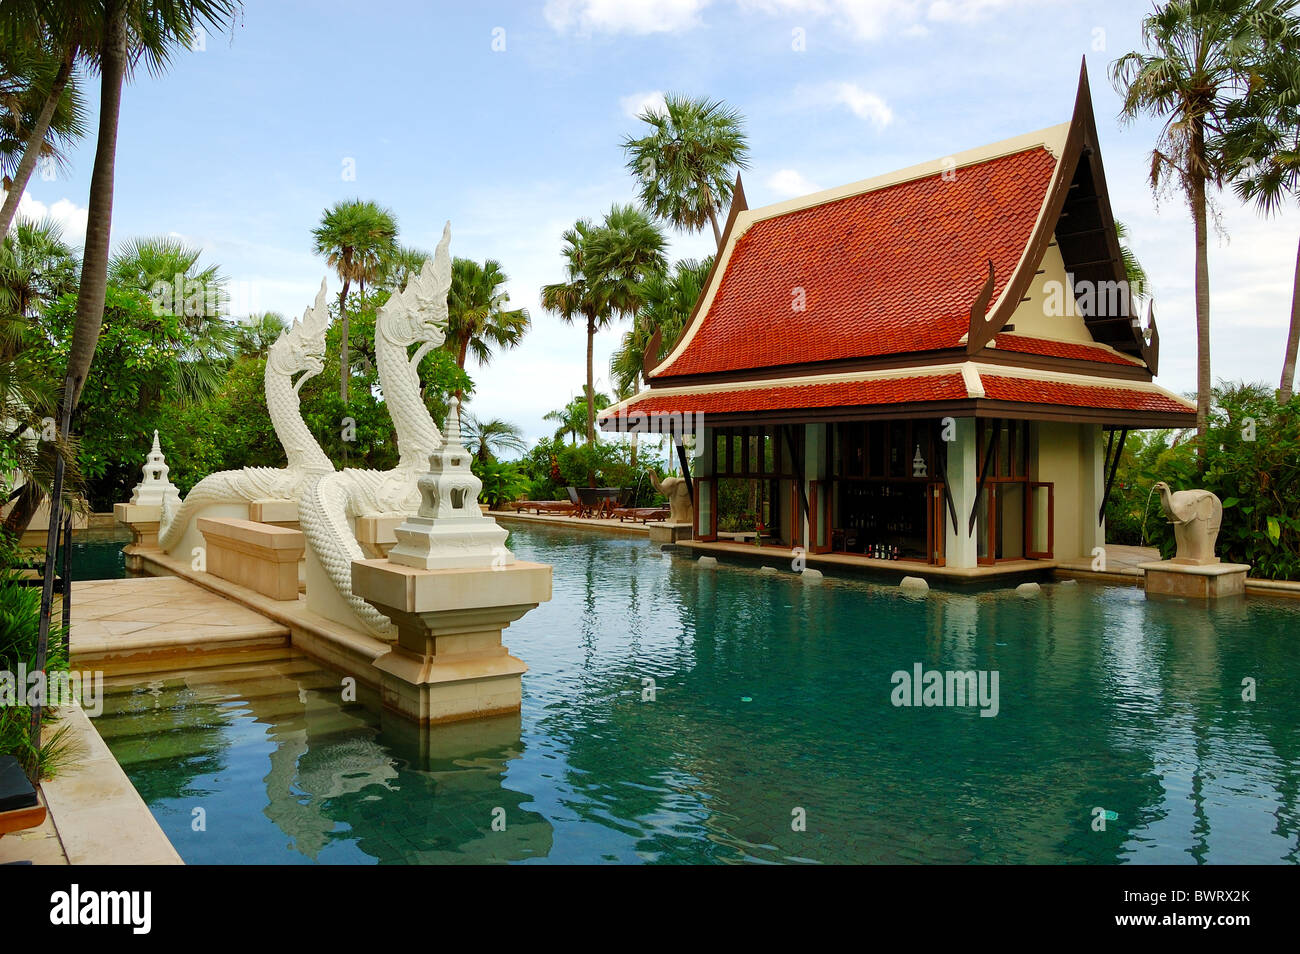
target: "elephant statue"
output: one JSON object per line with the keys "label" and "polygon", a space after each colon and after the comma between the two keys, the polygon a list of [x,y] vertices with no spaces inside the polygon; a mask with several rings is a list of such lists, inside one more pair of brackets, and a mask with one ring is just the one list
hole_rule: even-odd
{"label": "elephant statue", "polygon": [[1162,508],[1174,528],[1177,548],[1173,562],[1194,565],[1218,564],[1219,560],[1214,551],[1217,538],[1222,522],[1223,506],[1218,497],[1211,492],[1201,489],[1173,492],[1165,481],[1155,483],[1154,489],[1159,492]]}
{"label": "elephant statue", "polygon": [[659,479],[651,469],[649,475],[652,484],[658,492],[667,498],[670,510],[670,521],[679,524],[694,524],[693,502],[689,487],[684,477],[674,476]]}

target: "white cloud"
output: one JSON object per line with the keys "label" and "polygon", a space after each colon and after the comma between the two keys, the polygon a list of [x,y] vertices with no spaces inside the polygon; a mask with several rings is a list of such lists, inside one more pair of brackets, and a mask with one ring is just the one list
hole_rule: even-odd
{"label": "white cloud", "polygon": [[768,178],[765,183],[773,192],[784,198],[800,197],[821,190],[821,187],[812,183],[799,171],[792,169],[781,169]]}
{"label": "white cloud", "polygon": [[883,129],[893,122],[893,112],[883,98],[850,82],[831,83],[827,90],[831,101],[845,106],[861,119],[871,122],[878,129]]}
{"label": "white cloud", "polygon": [[49,206],[33,198],[25,192],[19,202],[18,216],[39,221],[48,216],[62,227],[64,241],[74,246],[83,244],[87,225],[88,209],[79,207],[69,199],[60,199]]}
{"label": "white cloud", "polygon": [[543,12],[548,23],[559,32],[575,31],[581,34],[602,33],[622,33],[643,34],[680,31],[700,25],[699,13],[710,0],[548,0]]}
{"label": "white cloud", "polygon": [[661,89],[652,91],[636,92],[620,98],[620,106],[624,114],[630,118],[636,119],[646,110],[662,112],[665,106],[664,93]]}

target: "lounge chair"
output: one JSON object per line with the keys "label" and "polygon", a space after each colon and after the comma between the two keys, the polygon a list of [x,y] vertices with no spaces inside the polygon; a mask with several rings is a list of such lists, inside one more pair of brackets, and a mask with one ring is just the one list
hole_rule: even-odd
{"label": "lounge chair", "polygon": [[37,827],[45,821],[47,810],[40,800],[34,787],[28,779],[17,759],[12,756],[1,756],[0,761],[0,835]]}
{"label": "lounge chair", "polygon": [[574,505],[568,501],[553,500],[555,501],[519,501],[515,506],[516,511],[531,511],[536,514],[557,513],[571,513],[574,509]]}

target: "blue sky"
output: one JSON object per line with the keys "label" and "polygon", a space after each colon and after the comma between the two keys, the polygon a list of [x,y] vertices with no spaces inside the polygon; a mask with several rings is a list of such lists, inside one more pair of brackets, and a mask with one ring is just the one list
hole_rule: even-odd
{"label": "blue sky", "polygon": [[[452,221],[452,254],[503,263],[513,304],[530,309],[534,328],[520,348],[470,372],[478,384],[471,411],[518,422],[532,438],[553,430],[541,416],[578,393],[585,376],[585,336],[537,307],[539,286],[561,278],[560,233],[579,216],[595,217],[635,194],[618,142],[637,127],[636,108],[668,90],[725,99],[745,115],[752,148],[744,185],[751,207],[854,181],[1068,120],[1081,56],[1086,54],[1113,204],[1151,276],[1162,338],[1161,383],[1178,392],[1194,388],[1195,347],[1190,216],[1178,196],[1154,201],[1144,176],[1157,127],[1147,120],[1120,127],[1107,65],[1137,44],[1145,3],[1054,0],[560,0],[530,3],[250,2],[232,34],[208,37],[202,50],[180,54],[166,76],[139,76],[123,95],[113,240],[172,232],[199,246],[232,279],[236,313],[256,308],[301,315],[328,269],[310,250],[310,230],[333,201],[358,196],[388,205],[398,215],[402,242],[433,249],[445,220]],[[1226,194],[1220,198],[1223,235],[1211,235],[1214,376],[1278,382],[1300,221],[1294,210],[1267,221]],[[70,175],[29,185],[24,212],[52,212],[81,241],[94,135],[72,154]],[[671,235],[675,258],[711,252],[712,234]],[[597,378],[602,381],[622,327],[597,339]],[[86,87],[93,117],[97,90],[91,80]],[[343,178],[350,159],[356,179]]]}

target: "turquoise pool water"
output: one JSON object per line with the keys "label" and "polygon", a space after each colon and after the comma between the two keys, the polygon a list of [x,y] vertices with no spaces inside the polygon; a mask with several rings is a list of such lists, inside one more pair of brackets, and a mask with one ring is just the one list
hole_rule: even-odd
{"label": "turquoise pool water", "polygon": [[[1300,691],[1295,674],[1300,605],[1252,599],[1205,607],[1176,601],[1147,602],[1139,589],[1052,584],[1033,602],[1002,592],[947,594],[910,602],[891,588],[827,578],[820,586],[740,568],[698,569],[684,558],[663,556],[638,538],[529,527],[513,531],[511,546],[520,557],[554,565],[554,599],[506,630],[506,643],[529,664],[520,717],[418,733],[377,713],[372,697],[342,703],[338,677],[301,658],[117,682],[97,726],[183,857],[190,863],[598,862],[1295,863],[1300,846]],[[927,669],[997,672],[998,713],[984,718],[977,707],[895,707],[893,673]],[[1097,809],[1114,814],[1104,831],[1094,830]],[[1245,679],[1254,680],[1255,700],[1242,700]]]}

